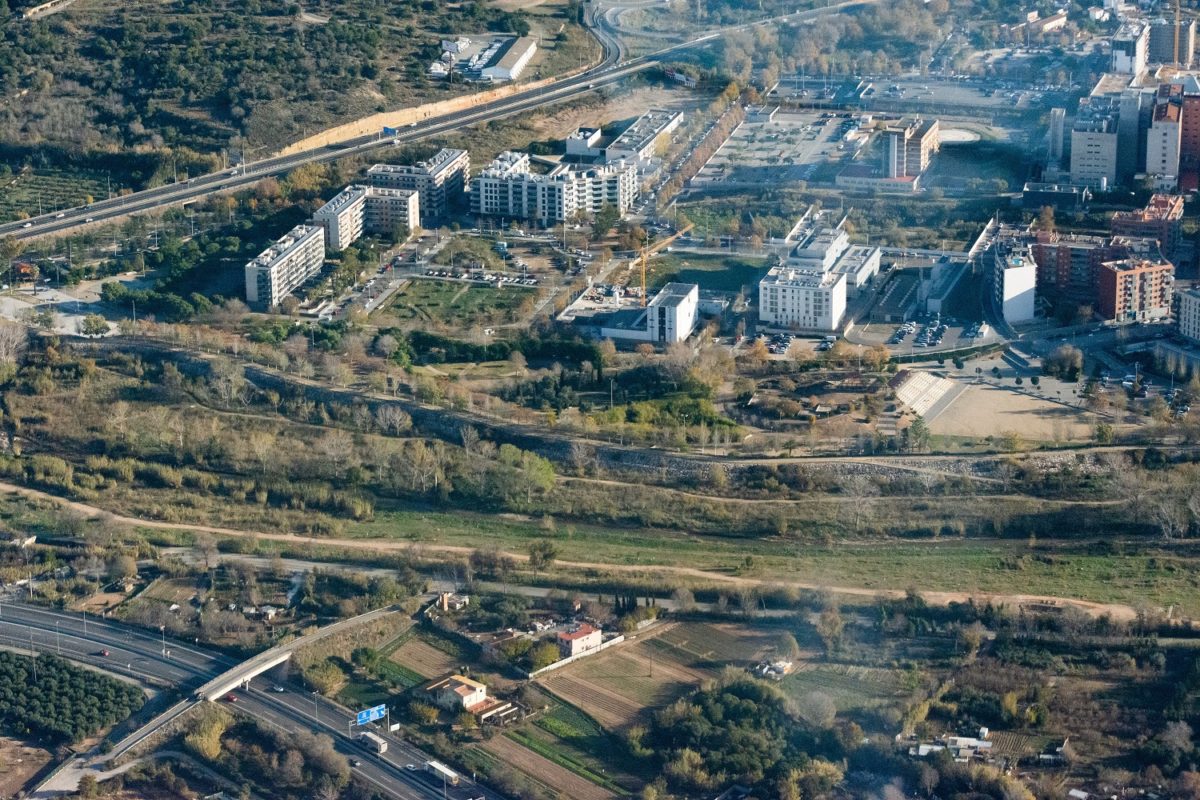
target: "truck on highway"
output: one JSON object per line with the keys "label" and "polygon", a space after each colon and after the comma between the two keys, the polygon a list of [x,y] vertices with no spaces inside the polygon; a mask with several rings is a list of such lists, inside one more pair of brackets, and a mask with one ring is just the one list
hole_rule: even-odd
{"label": "truck on highway", "polygon": [[431,760],[425,763],[426,771],[432,773],[435,777],[452,786],[457,786],[460,781],[460,776],[448,767],[440,762]]}
{"label": "truck on highway", "polygon": [[362,743],[381,754],[386,752],[388,747],[388,742],[376,734],[369,732],[362,732],[359,738]]}

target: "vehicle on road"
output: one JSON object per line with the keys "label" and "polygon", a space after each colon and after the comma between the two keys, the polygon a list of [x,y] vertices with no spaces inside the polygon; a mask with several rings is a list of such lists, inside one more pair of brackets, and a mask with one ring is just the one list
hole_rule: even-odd
{"label": "vehicle on road", "polygon": [[22,229],[27,229],[32,227],[33,223],[31,222],[27,222],[22,225]]}
{"label": "vehicle on road", "polygon": [[444,764],[438,761],[431,760],[425,763],[425,769],[436,777],[453,786],[457,786],[460,780],[460,776]]}
{"label": "vehicle on road", "polygon": [[278,685],[274,685],[271,690],[272,692],[279,693],[283,693],[286,691],[284,687]]}
{"label": "vehicle on road", "polygon": [[352,767],[362,767],[362,762],[358,759],[350,759],[350,763]]}
{"label": "vehicle on road", "polygon": [[107,657],[111,654],[108,649],[101,649],[97,654],[98,656],[103,657]]}
{"label": "vehicle on road", "polygon": [[360,742],[366,746],[371,748],[381,754],[386,752],[388,748],[388,742],[381,737],[371,732],[362,732],[359,737]]}
{"label": "vehicle on road", "polygon": [[94,218],[93,217],[89,217],[85,219],[85,223],[89,223],[94,222]]}
{"label": "vehicle on road", "polygon": [[225,696],[225,701],[232,703],[236,703],[238,699],[236,695],[232,693],[230,693]]}
{"label": "vehicle on road", "polygon": [[60,212],[55,215],[55,219],[61,219],[65,217],[65,212]]}

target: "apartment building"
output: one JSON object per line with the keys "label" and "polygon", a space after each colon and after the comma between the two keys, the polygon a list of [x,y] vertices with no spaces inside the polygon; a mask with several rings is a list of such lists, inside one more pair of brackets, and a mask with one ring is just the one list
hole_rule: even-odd
{"label": "apartment building", "polygon": [[1178,293],[1177,327],[1180,334],[1194,342],[1200,342],[1200,288],[1192,288]]}
{"label": "apartment building", "polygon": [[348,186],[314,213],[312,220],[314,224],[322,226],[325,230],[326,247],[334,251],[342,251],[359,239],[363,235],[365,203],[367,190],[365,186],[354,185]]}
{"label": "apartment building", "polygon": [[1100,273],[1097,310],[1105,319],[1143,322],[1168,318],[1171,312],[1174,265],[1164,261],[1151,261],[1132,258],[1103,263]]}
{"label": "apartment building", "polygon": [[433,225],[444,220],[449,212],[459,204],[468,185],[470,172],[470,157],[466,150],[444,148],[430,159],[411,165],[394,165],[380,164],[372,166],[367,173],[368,184],[380,188],[414,190],[419,194],[419,215],[425,224]]}
{"label": "apartment building", "polygon": [[1099,289],[1099,273],[1103,263],[1133,257],[1160,260],[1160,252],[1157,240],[1151,238],[1130,236],[1096,236],[1037,231],[1029,234],[1029,242],[1038,268],[1038,290],[1043,294],[1066,298],[1082,303],[1095,303]]}
{"label": "apartment building", "polygon": [[992,258],[991,285],[996,308],[1008,324],[1017,324],[1034,320],[1036,308],[1037,263],[1028,244],[1022,239],[1000,238],[992,246]]}
{"label": "apartment building", "polygon": [[772,239],[765,245],[779,257],[784,265],[804,272],[837,273],[845,275],[847,291],[861,289],[880,271],[881,253],[879,247],[851,244],[847,228],[848,216],[835,217],[831,211],[820,211],[815,206],[809,208],[797,221],[784,239]]}
{"label": "apartment building", "polygon": [[314,213],[312,222],[325,228],[327,246],[334,251],[344,250],[366,233],[392,235],[400,225],[411,233],[419,227],[420,221],[418,192],[406,189],[389,189],[358,185],[353,185],[346,188]]}
{"label": "apartment building", "polygon": [[318,225],[299,225],[246,265],[245,269],[246,299],[251,306],[257,308],[270,308],[277,305],[307,280],[320,272],[325,260],[325,229]]}
{"label": "apartment building", "polygon": [[806,331],[831,333],[839,330],[846,307],[846,276],[840,273],[805,270],[783,264],[776,264],[759,283],[759,320],[763,325]]}
{"label": "apartment building", "polygon": [[562,163],[543,173],[535,172],[528,154],[506,151],[499,156],[473,180],[471,194],[472,214],[530,220],[543,225],[550,225],[570,220],[579,215],[593,215],[606,205],[612,205],[623,215],[630,209],[638,194],[637,170],[634,165],[623,162],[580,169]]}
{"label": "apartment building", "polygon": [[1177,255],[1182,239],[1182,219],[1184,211],[1184,197],[1179,195],[1154,194],[1146,207],[1140,210],[1116,212],[1110,222],[1111,233],[1120,236],[1154,239],[1158,242],[1162,255],[1172,261]]}
{"label": "apartment building", "polygon": [[[1196,21],[1192,19],[1181,20],[1178,28],[1173,20],[1158,18],[1150,24],[1148,43],[1148,62],[1160,64],[1174,64],[1177,60],[1180,67],[1191,68],[1194,56],[1196,37]],[[1178,60],[1175,54],[1176,38],[1176,30],[1178,30]]]}

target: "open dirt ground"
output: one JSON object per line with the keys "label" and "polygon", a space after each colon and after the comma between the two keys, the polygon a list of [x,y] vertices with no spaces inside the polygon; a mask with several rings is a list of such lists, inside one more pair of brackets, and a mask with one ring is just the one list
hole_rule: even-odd
{"label": "open dirt ground", "polygon": [[1089,439],[1093,424],[1087,412],[1004,388],[982,385],[971,386],[929,424],[932,433],[939,435],[972,436],[999,436],[1012,431],[1029,440],[1083,441]]}
{"label": "open dirt ground", "polygon": [[613,800],[614,794],[520,745],[504,736],[496,736],[481,745],[486,750],[497,757],[500,761],[533,777],[537,780],[558,791],[562,797],[568,797],[574,800]]}

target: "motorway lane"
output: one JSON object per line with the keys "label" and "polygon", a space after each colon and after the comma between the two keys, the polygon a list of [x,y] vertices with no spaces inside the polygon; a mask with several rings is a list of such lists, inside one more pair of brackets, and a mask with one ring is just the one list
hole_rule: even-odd
{"label": "motorway lane", "polygon": [[[237,664],[233,659],[167,638],[165,657],[161,637],[123,624],[86,618],[87,636],[82,616],[0,600],[0,645],[28,649],[30,633],[35,648],[47,652],[61,652],[63,657],[152,681],[179,685],[189,694],[197,685]],[[288,731],[317,729],[332,735],[338,750],[362,763],[353,770],[374,785],[403,800],[431,800],[441,796],[441,787],[431,788],[421,772],[404,769],[407,764],[421,765],[431,757],[392,735],[380,732],[389,742],[389,752],[380,755],[361,746],[348,733],[349,712],[323,696],[311,694],[290,684],[284,694],[271,691],[275,683],[258,677],[248,690],[236,690],[237,710]],[[450,793],[452,800],[474,797],[501,800],[501,796],[479,788],[462,787]],[[101,648],[110,650],[107,658],[96,655]]]}

